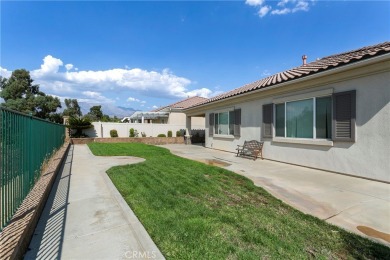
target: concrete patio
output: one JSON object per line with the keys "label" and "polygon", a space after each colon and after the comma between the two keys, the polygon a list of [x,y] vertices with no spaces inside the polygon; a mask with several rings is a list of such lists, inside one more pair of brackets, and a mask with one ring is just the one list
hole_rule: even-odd
{"label": "concrete patio", "polygon": [[256,185],[264,188],[274,196],[305,213],[313,215],[328,222],[360,235],[366,236],[390,247],[390,184],[353,177],[267,160],[258,159],[254,161],[246,158],[236,157],[235,154],[194,145],[173,145],[162,145],[178,156],[222,167],[247,177],[253,181]]}

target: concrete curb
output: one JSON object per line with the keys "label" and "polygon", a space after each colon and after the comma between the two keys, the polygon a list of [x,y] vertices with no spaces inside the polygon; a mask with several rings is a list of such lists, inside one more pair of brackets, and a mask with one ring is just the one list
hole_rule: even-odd
{"label": "concrete curb", "polygon": [[113,196],[116,200],[120,208],[123,210],[124,216],[130,225],[131,228],[134,233],[139,245],[143,248],[145,253],[151,257],[148,258],[159,259],[165,259],[165,258],[149,235],[144,227],[116,188],[109,177],[108,177],[107,173],[102,174],[104,180],[106,184]]}

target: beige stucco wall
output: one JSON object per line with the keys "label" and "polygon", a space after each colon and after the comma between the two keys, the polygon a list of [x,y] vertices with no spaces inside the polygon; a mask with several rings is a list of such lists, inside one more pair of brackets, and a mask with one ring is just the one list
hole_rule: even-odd
{"label": "beige stucco wall", "polygon": [[[145,133],[147,137],[155,137],[159,134],[163,134],[167,135],[167,131],[172,131],[173,138],[176,136],[176,132],[186,128],[186,116],[184,113],[180,113],[172,112],[169,117],[170,122],[161,124],[157,123],[123,123],[101,122],[94,122],[91,124],[95,127],[82,131],[90,137],[110,137],[110,130],[114,129],[117,130],[119,137],[129,137],[129,130],[132,128],[138,131],[140,137],[141,135],[141,131]],[[191,117],[191,129],[201,130],[205,129],[205,117]]]}
{"label": "beige stucco wall", "polygon": [[186,117],[185,113],[183,113],[171,112],[170,114],[169,112],[168,124],[184,124],[184,126],[186,121]]}
{"label": "beige stucco wall", "polygon": [[[184,125],[185,127],[186,121],[186,114],[182,112],[171,112],[169,115],[168,124],[173,124],[173,125],[177,124]],[[191,123],[192,129],[205,129],[205,118],[203,117],[191,117]]]}
{"label": "beige stucco wall", "polygon": [[[362,71],[372,71],[366,75],[356,70],[342,73],[331,78],[316,79],[305,84],[301,83],[286,89],[294,89],[294,91],[281,91],[271,90],[257,95],[256,99],[246,98],[238,98],[215,105],[207,110],[207,115],[220,109],[231,108],[242,108],[241,138],[229,137],[209,137],[209,128],[207,119],[206,132],[206,147],[234,152],[237,144],[243,144],[244,140],[264,140],[263,154],[264,158],[295,164],[368,178],[390,182],[390,82],[389,61],[379,66],[370,67]],[[335,92],[341,92],[355,89],[357,109],[356,114],[356,143],[340,142],[335,142],[330,146],[323,146],[308,144],[299,144],[275,142],[271,139],[263,139],[261,135],[262,115],[262,105],[272,103],[274,99],[291,95],[302,94],[331,89]],[[380,67],[382,71],[378,73]]]}
{"label": "beige stucco wall", "polygon": [[176,131],[186,128],[182,125],[160,124],[152,124],[130,123],[122,123],[100,122],[92,122],[94,128],[88,129],[83,131],[90,137],[110,137],[110,130],[114,129],[118,131],[117,132],[119,137],[129,137],[129,132],[131,128],[136,129],[141,138],[141,132],[145,133],[147,137],[157,137],[157,135],[162,134],[167,135],[168,131],[172,131],[172,136],[176,138]]}
{"label": "beige stucco wall", "polygon": [[191,125],[192,127],[190,128],[200,130],[205,129],[205,119],[206,121],[205,117],[191,117]]}

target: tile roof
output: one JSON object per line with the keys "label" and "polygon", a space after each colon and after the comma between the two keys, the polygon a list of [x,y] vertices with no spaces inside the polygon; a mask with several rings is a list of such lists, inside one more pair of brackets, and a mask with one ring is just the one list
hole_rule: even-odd
{"label": "tile roof", "polygon": [[172,108],[181,109],[185,109],[196,105],[207,100],[207,98],[200,97],[198,96],[193,96],[195,97],[188,98],[172,104],[162,107],[156,109],[151,112],[157,112],[162,110],[166,108]]}
{"label": "tile roof", "polygon": [[390,42],[385,42],[379,44],[365,47],[355,50],[329,56],[286,71],[282,72],[276,74],[254,82],[224,93],[215,97],[206,100],[193,106],[193,107],[209,103],[220,100],[239,95],[256,90],[265,88],[311,75],[355,62],[388,53],[390,53]]}

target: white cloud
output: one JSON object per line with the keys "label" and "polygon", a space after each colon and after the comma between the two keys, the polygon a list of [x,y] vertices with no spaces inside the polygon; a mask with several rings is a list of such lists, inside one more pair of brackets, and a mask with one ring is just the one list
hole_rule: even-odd
{"label": "white cloud", "polygon": [[12,72],[7,70],[8,69],[2,68],[0,65],[0,76],[2,77],[9,78],[11,76]]}
{"label": "white cloud", "polygon": [[281,9],[277,9],[272,11],[271,14],[281,15],[290,13],[292,11],[288,8],[285,8]]}
{"label": "white cloud", "polygon": [[157,109],[159,107],[155,105],[154,106],[153,104],[152,109]]}
{"label": "white cloud", "polygon": [[58,73],[59,69],[59,67],[63,65],[63,62],[59,59],[52,57],[54,56],[48,55],[43,59],[43,64],[42,64],[40,69],[34,70],[31,73],[32,78],[38,78],[49,77],[54,75]]}
{"label": "white cloud", "polygon": [[[120,68],[114,68],[106,70],[78,70],[73,63],[65,63],[60,59],[47,55],[44,59],[40,68],[30,71],[31,76],[35,83],[40,85],[40,89],[45,93],[60,96],[66,96],[70,98],[84,99],[82,101],[93,103],[109,103],[118,102],[114,99],[119,96],[128,96],[127,102],[136,102],[140,105],[145,104],[147,99],[141,100],[134,97],[133,95],[142,95],[147,97],[162,98],[186,98],[189,96],[196,96],[209,97],[217,94],[209,89],[205,88],[195,89],[189,87],[194,84],[190,79],[176,75],[168,69],[160,71],[146,70],[139,68],[126,69]],[[0,67],[0,75],[8,78],[12,73],[5,68]]]}
{"label": "white cloud", "polygon": [[198,89],[190,91],[186,93],[188,95],[186,96],[182,96],[182,98],[198,96],[208,98],[206,97],[210,97],[213,94],[211,90],[206,88],[201,88],[203,89]]}
{"label": "white cloud", "polygon": [[[128,69],[116,68],[96,71],[90,70],[83,70],[77,71],[73,64],[69,63],[65,65],[61,60],[50,55],[43,58],[43,63],[38,70],[31,70],[31,75],[38,85],[39,83],[43,91],[59,95],[67,94],[71,94],[75,95],[84,91],[90,91],[102,93],[106,91],[125,92],[130,91],[134,91],[147,96],[160,97],[177,97],[182,98],[200,93],[202,96],[211,95],[212,91],[204,88],[202,89],[190,90],[189,87],[192,82],[187,78],[176,75],[168,69],[160,71],[150,71],[137,68]],[[1,73],[6,74],[6,70],[2,68]]]}
{"label": "white cloud", "polygon": [[187,96],[184,97],[184,96],[181,98],[185,98],[197,96],[207,98],[213,97],[223,93],[223,91],[215,90],[217,91],[211,91],[210,89],[204,88],[200,88],[202,89],[198,89],[187,92]]}
{"label": "white cloud", "polygon": [[286,5],[288,3],[293,1],[295,0],[281,0],[283,1],[279,1],[277,5],[278,6],[282,7]]}
{"label": "white cloud", "polygon": [[294,8],[293,7],[292,12],[303,11],[308,11],[309,9],[309,3],[306,1],[298,1],[298,2]]}
{"label": "white cloud", "polygon": [[73,64],[66,64],[65,66],[68,71],[72,69],[73,68]]}
{"label": "white cloud", "polygon": [[114,100],[108,98],[103,95],[99,92],[89,91],[85,91],[81,93],[88,98],[89,99],[80,99],[80,101],[89,103],[92,102],[109,103],[114,103]]}
{"label": "white cloud", "polygon": [[[246,0],[245,4],[258,8],[258,16],[263,17],[270,13],[270,14],[275,15],[283,15],[300,11],[309,11],[310,7],[310,4],[314,4],[317,0],[279,0],[275,5],[275,1],[268,1],[266,2],[271,4],[269,5],[265,5],[266,1],[264,0]],[[270,10],[273,9],[272,11]]]}
{"label": "white cloud", "polygon": [[130,97],[126,100],[129,102],[138,102],[141,100],[131,97]]}
{"label": "white cloud", "polygon": [[147,102],[136,98],[130,97],[126,100],[129,102],[137,102],[142,104],[146,104]]}
{"label": "white cloud", "polygon": [[263,8],[262,6],[258,12],[259,16],[262,17],[263,17],[268,14],[268,13],[271,9],[271,7],[269,6],[263,6]]}
{"label": "white cloud", "polygon": [[81,93],[86,96],[91,97],[91,98],[100,96],[100,93],[91,91],[85,91]]}
{"label": "white cloud", "polygon": [[261,75],[265,77],[266,77],[271,75],[270,71],[266,69],[265,71],[264,69]]}
{"label": "white cloud", "polygon": [[247,0],[244,2],[248,5],[253,6],[261,6],[264,2],[266,0]]}

